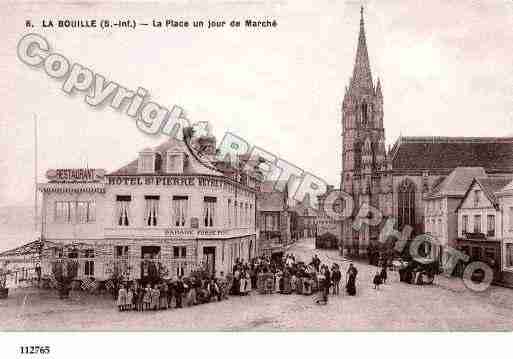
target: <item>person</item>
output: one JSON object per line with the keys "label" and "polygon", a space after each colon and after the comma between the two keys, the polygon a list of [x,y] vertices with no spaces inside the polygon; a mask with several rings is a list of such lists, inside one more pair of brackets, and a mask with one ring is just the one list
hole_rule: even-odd
{"label": "person", "polygon": [[149,310],[151,305],[151,299],[152,291],[150,285],[151,284],[147,284],[145,290],[143,300],[143,310]]}
{"label": "person", "polygon": [[347,272],[347,277],[346,290],[348,294],[348,295],[353,296],[356,294],[356,279],[358,271],[357,270],[352,263],[350,263],[349,268]]}
{"label": "person", "polygon": [[124,285],[121,285],[118,292],[117,304],[119,311],[123,311],[126,309],[127,297],[127,292]]}
{"label": "person", "polygon": [[127,291],[126,304],[126,309],[129,310],[133,310],[133,306],[134,292],[132,287],[131,285]]}
{"label": "person", "polygon": [[160,298],[159,309],[168,309],[168,286],[166,283],[162,283],[160,287]]}
{"label": "person", "polygon": [[335,295],[339,295],[339,285],[341,278],[341,273],[338,265],[334,263],[332,272],[333,290],[333,294]]}
{"label": "person", "polygon": [[381,283],[381,274],[379,270],[376,270],[376,271],[375,275],[373,279],[374,289],[379,290],[379,286]]}
{"label": "person", "polygon": [[159,309],[160,293],[159,287],[156,283],[153,287],[151,294],[151,306],[152,310],[157,310]]}
{"label": "person", "polygon": [[35,267],[35,271],[37,278],[38,286],[41,280],[42,271],[41,270],[41,266],[39,262],[37,262]]}
{"label": "person", "polygon": [[324,296],[327,304],[329,292],[331,284],[331,274],[329,269],[327,265],[325,265],[324,268],[324,275],[325,277],[323,285]]}
{"label": "person", "polygon": [[172,303],[176,296],[175,292],[176,290],[176,281],[174,277],[173,280],[172,280],[168,282],[167,301],[167,307],[168,309],[172,308]]}
{"label": "person", "polygon": [[184,284],[180,275],[176,280],[175,285],[175,298],[176,308],[182,308],[182,296],[185,290]]}
{"label": "person", "polygon": [[382,267],[381,271],[380,276],[381,274],[381,280],[383,284],[386,284],[387,276],[387,271],[386,264]]}
{"label": "person", "polygon": [[145,290],[143,286],[141,285],[139,285],[137,289],[137,298],[136,309],[139,311],[144,311],[144,302]]}

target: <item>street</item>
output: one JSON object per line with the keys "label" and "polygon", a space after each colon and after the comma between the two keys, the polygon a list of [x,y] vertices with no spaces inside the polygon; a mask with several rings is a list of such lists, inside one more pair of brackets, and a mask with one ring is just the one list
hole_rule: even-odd
{"label": "street", "polygon": [[[274,294],[261,296],[254,291],[247,297],[232,297],[228,300],[179,309],[155,312],[118,312],[114,302],[104,297],[86,295],[65,301],[59,300],[54,292],[29,289],[15,289],[10,295],[9,299],[0,301],[1,330],[220,330],[236,331],[253,330],[319,330],[370,331],[385,330],[406,331],[493,330],[504,331],[513,329],[513,290],[495,286],[483,293],[475,293],[465,288],[459,279],[438,276],[433,286],[417,286],[399,282],[397,273],[389,271],[389,280],[378,290],[373,289],[372,280],[376,268],[366,264],[354,262],[359,271],[357,282],[357,296],[351,297],[346,295],[330,296],[328,305],[316,305],[311,296]],[[309,262],[314,252],[318,254],[322,262],[330,265],[335,261],[341,263],[344,282],[348,262],[341,259],[335,251],[314,250],[313,240],[303,240],[289,247],[289,252],[295,254],[297,259]]]}

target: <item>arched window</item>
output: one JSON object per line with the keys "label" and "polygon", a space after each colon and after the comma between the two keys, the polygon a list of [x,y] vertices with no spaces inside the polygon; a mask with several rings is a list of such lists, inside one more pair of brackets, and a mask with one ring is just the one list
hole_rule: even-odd
{"label": "arched window", "polygon": [[410,225],[414,229],[416,224],[415,217],[415,201],[416,189],[414,184],[411,180],[405,179],[400,185],[398,189],[398,226],[401,231],[405,225]]}

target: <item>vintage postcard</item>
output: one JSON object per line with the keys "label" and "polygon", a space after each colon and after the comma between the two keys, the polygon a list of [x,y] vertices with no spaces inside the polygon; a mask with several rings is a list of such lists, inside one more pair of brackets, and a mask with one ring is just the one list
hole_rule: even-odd
{"label": "vintage postcard", "polygon": [[[512,331],[513,327],[513,75],[511,52],[513,41],[513,1],[316,1],[226,1],[120,2],[1,2],[0,206],[0,332],[95,331],[280,331]],[[50,345],[30,342],[17,348],[17,357],[53,358]]]}

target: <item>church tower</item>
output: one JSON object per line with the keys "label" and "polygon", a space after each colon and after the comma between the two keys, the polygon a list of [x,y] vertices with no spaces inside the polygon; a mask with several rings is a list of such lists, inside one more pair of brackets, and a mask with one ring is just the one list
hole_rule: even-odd
{"label": "church tower", "polygon": [[[362,6],[355,63],[352,76],[346,88],[342,105],[342,164],[341,189],[353,197],[355,209],[359,208],[366,203],[379,208],[381,194],[382,178],[387,169],[386,161],[385,136],[383,122],[383,97],[380,80],[374,84],[372,76],[367,46]],[[365,255],[372,234],[367,228],[358,232],[353,231],[350,224],[345,223],[343,231],[343,241],[344,249],[348,254]]]}

